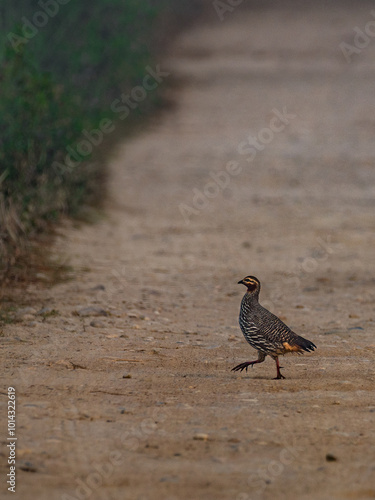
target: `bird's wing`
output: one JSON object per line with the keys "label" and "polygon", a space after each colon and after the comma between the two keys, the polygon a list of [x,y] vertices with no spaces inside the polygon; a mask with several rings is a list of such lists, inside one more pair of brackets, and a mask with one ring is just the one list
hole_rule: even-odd
{"label": "bird's wing", "polygon": [[265,338],[272,346],[277,348],[282,347],[285,342],[289,343],[290,345],[294,345],[294,338],[298,337],[285,323],[276,316],[267,310],[263,309],[268,314],[262,314],[263,311],[256,315],[256,324],[258,328],[262,333]]}
{"label": "bird's wing", "polygon": [[250,321],[242,322],[240,318],[240,325],[244,336],[251,346],[256,349],[260,349],[266,352],[274,352],[276,347],[280,347],[280,343],[275,344],[274,340],[272,339],[272,335],[268,335],[264,327],[258,317],[254,317],[254,321]]}

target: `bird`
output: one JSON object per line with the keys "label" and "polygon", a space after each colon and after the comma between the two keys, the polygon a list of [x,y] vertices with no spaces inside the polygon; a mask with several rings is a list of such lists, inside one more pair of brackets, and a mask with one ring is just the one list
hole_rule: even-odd
{"label": "bird", "polygon": [[304,351],[308,352],[312,352],[316,347],[314,343],[296,334],[281,320],[275,315],[259,304],[259,296],[261,285],[259,280],[254,276],[248,275],[237,283],[247,286],[247,290],[241,302],[239,321],[240,327],[246,340],[252,347],[258,351],[258,359],[254,361],[248,361],[240,364],[233,368],[232,371],[241,371],[249,366],[263,362],[268,354],[276,363],[277,375],[275,379],[286,379],[280,372],[279,356],[289,353],[294,353],[303,354]]}

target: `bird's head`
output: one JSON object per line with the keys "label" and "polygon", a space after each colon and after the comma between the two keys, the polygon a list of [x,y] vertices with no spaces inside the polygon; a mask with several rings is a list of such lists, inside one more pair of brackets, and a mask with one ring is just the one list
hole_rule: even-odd
{"label": "bird's head", "polygon": [[238,284],[242,284],[246,286],[247,287],[247,291],[251,293],[259,293],[260,289],[260,283],[258,279],[256,277],[252,276],[246,276],[246,277],[239,281]]}

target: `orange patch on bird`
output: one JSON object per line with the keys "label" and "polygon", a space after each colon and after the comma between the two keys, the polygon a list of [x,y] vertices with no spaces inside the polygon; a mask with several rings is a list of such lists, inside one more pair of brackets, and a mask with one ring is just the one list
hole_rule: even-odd
{"label": "orange patch on bird", "polygon": [[292,346],[287,342],[283,342],[283,345],[286,351],[289,352],[298,352],[302,350],[300,346],[296,345]]}

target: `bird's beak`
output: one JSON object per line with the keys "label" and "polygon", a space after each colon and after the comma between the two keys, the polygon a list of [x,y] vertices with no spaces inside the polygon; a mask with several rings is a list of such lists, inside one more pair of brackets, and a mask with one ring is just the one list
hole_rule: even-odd
{"label": "bird's beak", "polygon": [[240,284],[244,284],[243,280],[241,280],[237,283]]}

